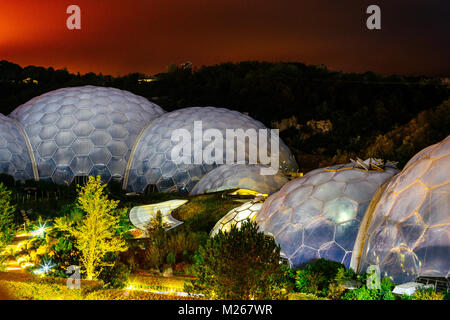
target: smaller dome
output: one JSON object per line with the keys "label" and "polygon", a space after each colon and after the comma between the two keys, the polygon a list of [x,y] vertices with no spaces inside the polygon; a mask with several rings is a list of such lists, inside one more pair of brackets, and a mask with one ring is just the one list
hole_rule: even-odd
{"label": "smaller dome", "polygon": [[251,201],[247,202],[240,206],[231,210],[217,222],[210,233],[211,237],[215,236],[220,230],[223,232],[229,232],[234,224],[238,228],[240,228],[242,223],[249,219],[252,221],[254,220],[261,209],[263,202],[264,201],[256,199]]}
{"label": "smaller dome", "polygon": [[278,190],[290,180],[279,171],[274,175],[261,175],[261,169],[269,167],[262,165],[231,164],[219,166],[208,173],[197,183],[191,192],[191,195],[196,195],[240,188],[252,190],[265,194],[272,194]]}

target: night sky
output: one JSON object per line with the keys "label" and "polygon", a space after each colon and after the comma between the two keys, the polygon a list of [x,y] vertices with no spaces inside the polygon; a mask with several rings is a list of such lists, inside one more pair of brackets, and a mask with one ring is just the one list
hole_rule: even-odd
{"label": "night sky", "polygon": [[[384,74],[416,74],[450,76],[450,0],[391,0],[387,1],[325,0],[74,0],[0,0],[0,58],[17,63],[24,67],[28,65],[51,66],[58,68],[67,67],[70,72],[101,72],[105,74],[122,75],[132,72],[152,74],[165,71],[169,64],[191,61],[197,66],[244,60],[295,61],[310,64],[324,64],[332,70],[350,72],[364,72],[368,70]],[[371,31],[366,28],[366,9],[371,3],[381,6],[382,30]],[[72,3],[81,7],[82,30],[71,31],[66,28],[66,9]]]}

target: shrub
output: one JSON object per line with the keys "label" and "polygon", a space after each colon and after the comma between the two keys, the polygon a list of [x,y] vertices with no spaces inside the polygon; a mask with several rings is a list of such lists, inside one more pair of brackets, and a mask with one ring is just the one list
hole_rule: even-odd
{"label": "shrub", "polygon": [[308,264],[301,269],[297,271],[296,278],[296,287],[299,292],[312,294],[327,297],[329,285],[335,280],[339,272],[339,279],[340,281],[347,277],[349,271],[345,271],[345,267],[343,264],[321,258],[313,262]]}
{"label": "shrub", "polygon": [[219,232],[215,237],[208,239],[205,245],[200,247],[194,258],[195,262],[193,268],[194,274],[198,279],[184,286],[188,293],[201,292],[206,298],[223,299],[277,299],[286,297],[288,284],[283,267],[280,263],[280,247],[276,245],[273,238],[267,238],[263,233],[258,231],[256,223],[248,220],[238,229],[234,225],[229,232]]}
{"label": "shrub", "polygon": [[14,217],[14,213],[17,207],[11,204],[11,196],[12,192],[6,188],[4,184],[0,182],[0,245],[9,243],[14,236],[15,230],[14,222],[13,221]]}
{"label": "shrub", "polygon": [[111,288],[118,289],[124,288],[128,282],[129,276],[131,272],[131,267],[120,262],[116,262],[113,266],[108,267],[104,267],[102,271],[99,276],[99,279],[103,281],[107,289]]}
{"label": "shrub", "polygon": [[166,260],[167,264],[172,265],[174,265],[176,261],[175,256],[175,254],[171,252],[167,255]]}
{"label": "shrub", "polygon": [[395,296],[393,295],[392,290],[395,285],[387,276],[381,280],[380,289],[369,289],[365,284],[360,288],[346,292],[342,298],[344,300],[395,300]]}
{"label": "shrub", "polygon": [[350,290],[344,294],[345,295],[341,298],[344,300],[379,300],[379,291],[376,289],[368,289],[364,284],[362,287],[354,290]]}
{"label": "shrub", "polygon": [[445,294],[441,292],[437,292],[432,288],[419,288],[414,294],[411,298],[413,300],[444,300],[445,296]]}

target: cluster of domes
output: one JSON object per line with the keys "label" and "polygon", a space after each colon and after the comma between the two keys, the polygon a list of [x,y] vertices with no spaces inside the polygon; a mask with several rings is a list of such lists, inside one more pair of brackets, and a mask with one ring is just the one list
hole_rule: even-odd
{"label": "cluster of domes", "polygon": [[[221,133],[225,138],[227,130],[267,129],[263,124],[244,114],[224,108],[204,107],[191,107],[168,113],[158,106],[144,98],[129,92],[113,88],[85,86],[59,89],[39,96],[18,107],[8,117],[0,116],[0,173],[10,174],[17,180],[31,179],[49,181],[59,184],[69,184],[77,176],[100,175],[105,183],[112,178],[123,181],[123,189],[134,192],[144,192],[149,185],[161,192],[175,191],[190,192],[206,173],[226,162],[225,156],[229,150],[235,155],[242,146],[245,151],[244,158],[246,163],[250,162],[250,146],[259,152],[259,140],[255,142],[238,136],[235,146],[226,145],[220,161],[211,163],[202,162],[178,163],[172,159],[172,152],[177,144],[172,139],[173,130],[183,129],[195,138],[194,122],[201,121],[204,130],[211,129]],[[280,141],[279,165],[281,169],[293,171],[299,170],[294,157],[284,143]],[[203,143],[200,152],[206,151],[207,143]]]}
{"label": "cluster of domes", "polygon": [[[100,175],[105,183],[112,178],[122,180],[124,189],[135,192],[143,192],[150,186],[161,192],[180,191],[194,195],[231,189],[246,189],[270,196],[266,200],[256,199],[232,210],[219,221],[212,231],[212,236],[220,230],[227,231],[233,225],[239,225],[248,218],[257,222],[261,230],[273,236],[292,266],[299,266],[321,257],[340,262],[360,272],[372,265],[378,265],[383,275],[392,277],[396,282],[412,281],[418,276],[450,276],[450,136],[441,142],[423,150],[413,157],[399,174],[393,164],[371,159],[314,170],[289,182],[283,171],[296,172],[298,167],[294,157],[286,145],[279,139],[278,173],[266,175],[260,173],[270,167],[263,165],[261,150],[269,159],[272,139],[262,136],[252,140],[246,136],[246,129],[267,129],[262,123],[236,111],[212,107],[192,107],[168,112],[144,98],[119,89],[89,86],[60,89],[41,95],[20,106],[7,117],[0,114],[0,173],[12,175],[17,181],[30,179],[52,181],[59,184],[68,184],[77,176]],[[189,138],[189,146],[198,146],[196,122],[201,122],[203,132],[209,129],[225,138],[229,129],[243,130],[232,145],[223,144],[223,155],[215,155],[216,150],[202,140],[199,149],[183,155],[191,160],[180,163],[171,158],[178,147],[172,136],[181,129]],[[148,211],[154,207],[135,211],[131,216],[137,223],[148,216]],[[196,152],[211,155],[215,162],[196,161]],[[232,163],[226,157],[227,153],[235,155],[243,150],[243,157]],[[257,161],[253,164],[254,157],[249,150],[257,150]]]}

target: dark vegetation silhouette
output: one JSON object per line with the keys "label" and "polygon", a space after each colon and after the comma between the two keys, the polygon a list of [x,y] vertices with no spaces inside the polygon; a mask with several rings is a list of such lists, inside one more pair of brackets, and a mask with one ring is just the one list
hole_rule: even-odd
{"label": "dark vegetation silhouette", "polygon": [[[176,67],[168,68],[169,72],[152,76],[158,81],[144,82],[139,80],[151,77],[141,73],[135,73],[116,77],[100,74],[88,73],[83,75],[69,73],[66,69],[58,70],[33,66],[23,68],[16,64],[0,60],[0,112],[7,115],[19,105],[40,94],[63,87],[87,85],[108,86],[126,90],[145,97],[169,111],[190,106],[209,106],[224,107],[244,112],[268,126],[279,128],[281,137],[295,154],[303,172],[319,167],[346,161],[352,157],[387,157],[400,162],[401,167],[417,152],[428,145],[439,141],[450,134],[450,86],[439,79],[422,76],[380,75],[370,72],[360,74],[329,71],[325,66],[313,66],[300,63],[275,63],[251,61],[236,63],[226,63],[210,66],[181,68]],[[328,122],[327,131],[319,128]]]}

